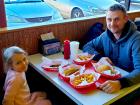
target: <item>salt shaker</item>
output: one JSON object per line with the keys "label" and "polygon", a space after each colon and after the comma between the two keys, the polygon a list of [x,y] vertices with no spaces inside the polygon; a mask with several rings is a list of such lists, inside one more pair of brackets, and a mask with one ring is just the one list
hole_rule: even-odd
{"label": "salt shaker", "polygon": [[64,59],[69,59],[70,57],[70,41],[69,40],[65,40],[64,43]]}

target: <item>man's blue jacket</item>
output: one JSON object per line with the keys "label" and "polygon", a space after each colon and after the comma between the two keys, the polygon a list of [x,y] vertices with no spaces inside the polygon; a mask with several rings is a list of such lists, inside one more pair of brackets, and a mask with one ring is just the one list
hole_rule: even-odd
{"label": "man's blue jacket", "polygon": [[109,57],[115,65],[125,70],[126,71],[130,72],[129,74],[119,79],[121,83],[123,89],[123,87],[125,87],[130,86],[137,83],[140,83],[140,33],[137,29],[134,23],[130,21],[129,21],[126,23],[121,36],[119,40],[116,40],[113,34],[107,28],[105,32],[104,32],[98,37],[89,42],[83,47],[83,51],[91,54],[95,54],[94,60],[98,60],[102,57]]}

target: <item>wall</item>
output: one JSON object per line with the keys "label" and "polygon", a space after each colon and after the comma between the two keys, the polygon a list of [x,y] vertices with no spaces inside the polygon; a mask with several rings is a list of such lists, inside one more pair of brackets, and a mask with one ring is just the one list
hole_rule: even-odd
{"label": "wall", "polygon": [[[29,28],[17,29],[13,30],[5,29],[0,29],[0,47],[1,51],[2,49],[10,46],[15,45],[19,46],[26,50],[29,54],[33,54],[38,53],[38,39],[39,39],[41,34],[48,32],[53,32],[56,37],[56,38],[60,39],[61,42],[63,42],[63,40],[68,39],[73,40],[77,40],[81,38],[88,30],[92,25],[93,24],[97,22],[103,22],[101,23],[105,24],[105,17],[101,17],[99,18],[91,18],[89,19],[76,21],[70,22],[65,23],[57,24],[42,26],[33,27]],[[132,20],[134,20],[136,16],[137,17],[140,16],[140,12],[135,12],[133,13],[129,13],[129,18]],[[2,71],[2,52],[0,52],[0,69],[1,67],[0,74]]]}

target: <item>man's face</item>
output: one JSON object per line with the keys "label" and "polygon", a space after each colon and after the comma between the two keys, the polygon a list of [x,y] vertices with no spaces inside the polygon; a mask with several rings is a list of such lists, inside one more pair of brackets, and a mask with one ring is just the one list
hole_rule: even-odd
{"label": "man's face", "polygon": [[120,35],[121,34],[126,22],[127,22],[128,18],[127,17],[122,11],[118,10],[119,11],[107,11],[106,18],[107,28],[114,34],[119,34]]}

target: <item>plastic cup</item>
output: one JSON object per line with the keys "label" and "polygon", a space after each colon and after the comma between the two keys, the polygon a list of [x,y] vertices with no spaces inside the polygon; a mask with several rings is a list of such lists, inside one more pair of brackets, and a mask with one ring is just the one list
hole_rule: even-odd
{"label": "plastic cup", "polygon": [[72,60],[75,59],[76,55],[78,54],[79,46],[80,43],[77,41],[71,41],[70,44],[70,57]]}

